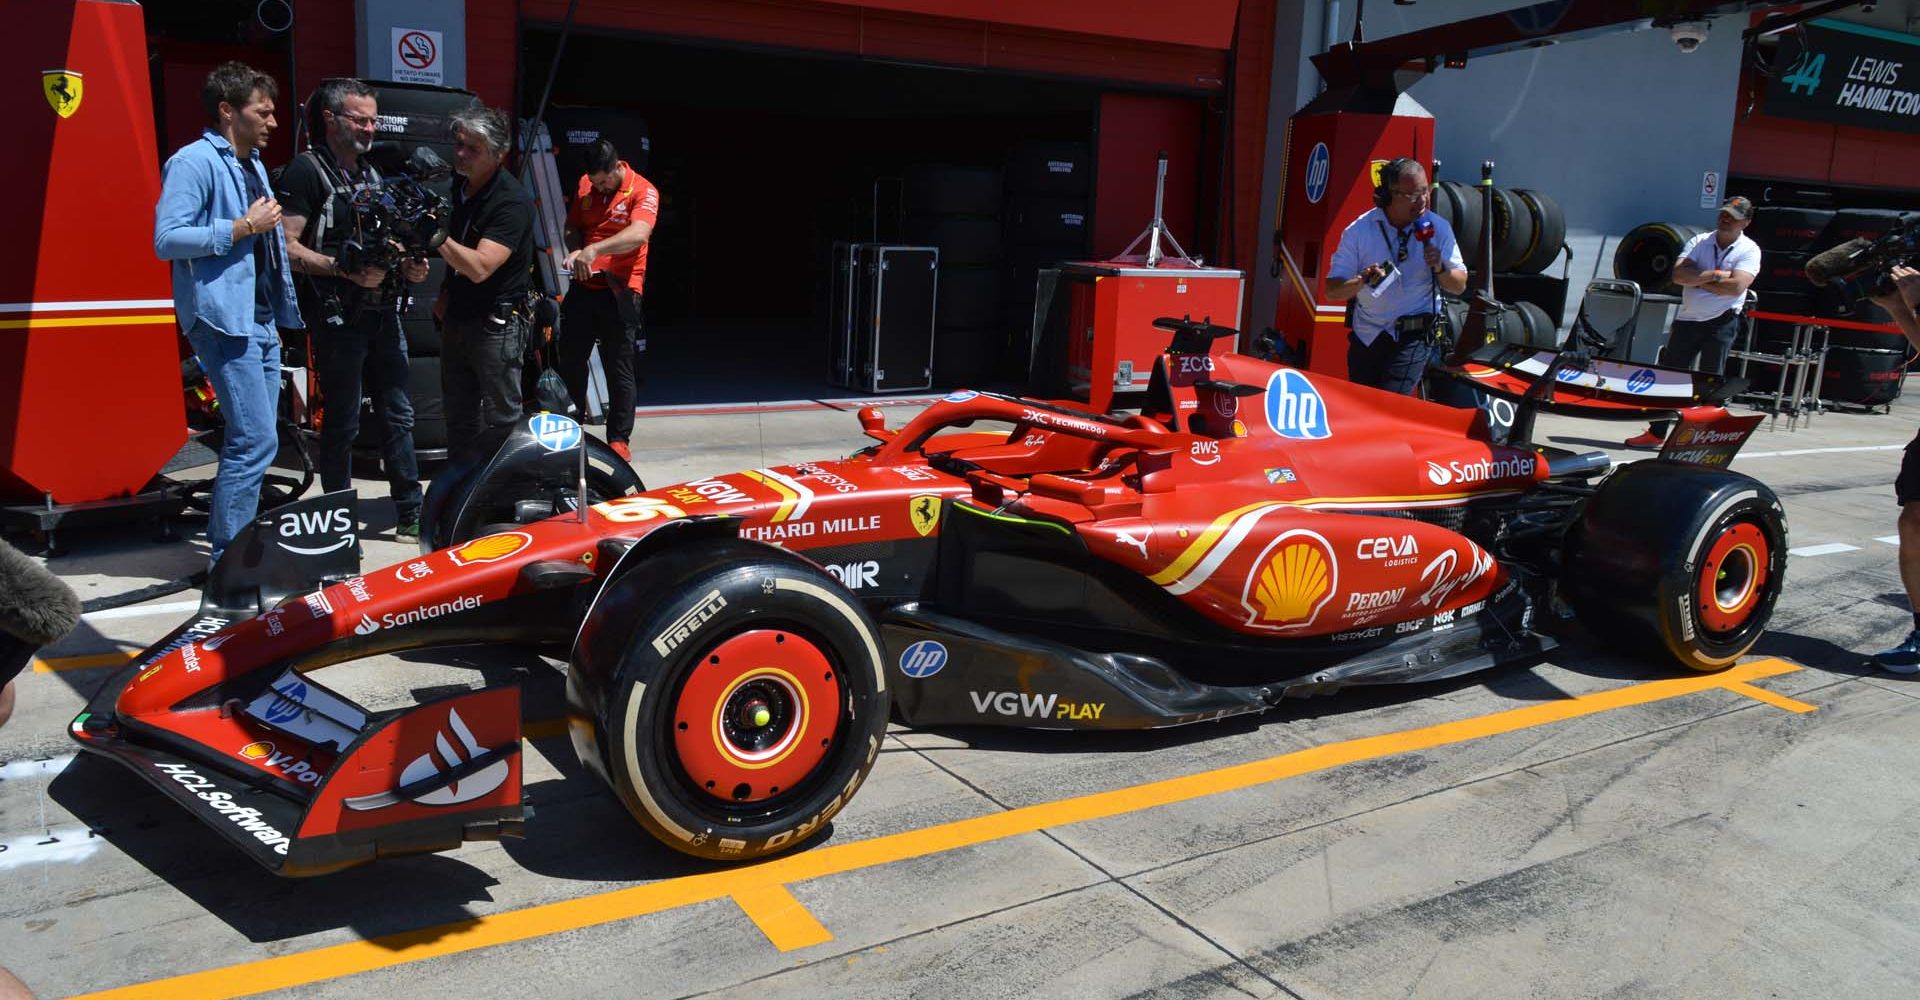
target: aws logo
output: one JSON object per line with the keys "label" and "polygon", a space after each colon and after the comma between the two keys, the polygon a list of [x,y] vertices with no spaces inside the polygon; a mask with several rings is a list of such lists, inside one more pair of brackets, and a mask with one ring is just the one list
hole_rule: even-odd
{"label": "aws logo", "polygon": [[1312,531],[1297,529],[1283,534],[1256,560],[1243,593],[1242,603],[1249,613],[1248,624],[1254,627],[1278,630],[1292,630],[1310,626],[1336,592],[1338,567],[1333,548],[1324,537]]}

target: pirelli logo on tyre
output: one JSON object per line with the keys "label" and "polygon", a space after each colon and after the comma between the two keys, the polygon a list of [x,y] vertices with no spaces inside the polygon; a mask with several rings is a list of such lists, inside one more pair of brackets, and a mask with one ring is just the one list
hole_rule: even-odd
{"label": "pirelli logo on tyre", "polygon": [[698,604],[673,622],[666,630],[652,640],[652,645],[657,654],[664,657],[682,644],[729,604],[717,588],[707,594]]}

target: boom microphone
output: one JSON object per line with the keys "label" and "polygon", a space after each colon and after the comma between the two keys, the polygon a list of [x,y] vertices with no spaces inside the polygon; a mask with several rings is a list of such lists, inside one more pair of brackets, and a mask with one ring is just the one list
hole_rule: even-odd
{"label": "boom microphone", "polygon": [[1862,238],[1855,238],[1810,257],[1805,266],[1806,276],[1813,285],[1823,287],[1836,278],[1847,278],[1871,265],[1874,243]]}
{"label": "boom microphone", "polygon": [[34,647],[50,644],[65,636],[78,624],[82,610],[81,603],[73,591],[56,576],[3,541],[0,541],[0,631]]}

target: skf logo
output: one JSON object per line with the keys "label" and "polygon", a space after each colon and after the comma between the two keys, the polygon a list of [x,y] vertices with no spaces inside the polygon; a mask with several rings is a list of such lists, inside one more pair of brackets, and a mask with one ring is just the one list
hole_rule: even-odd
{"label": "skf logo", "polygon": [[1337,566],[1332,548],[1323,537],[1310,531],[1295,530],[1281,536],[1258,564],[1259,569],[1248,582],[1252,602],[1247,607],[1254,612],[1248,623],[1256,626],[1283,629],[1299,628],[1310,624],[1331,598],[1337,586]]}
{"label": "skf logo", "polygon": [[65,69],[43,70],[43,91],[50,106],[62,118],[71,118],[77,111],[83,97],[83,81],[81,73]]}
{"label": "skf logo", "polygon": [[917,533],[923,537],[929,536],[937,528],[940,515],[941,497],[937,495],[917,495],[910,500],[910,520]]}
{"label": "skf logo", "polygon": [[481,537],[448,551],[449,558],[458,566],[497,561],[512,555],[531,545],[532,539],[530,535],[522,532],[505,532]]}
{"label": "skf logo", "polygon": [[1266,397],[1266,413],[1269,425],[1275,433],[1285,438],[1314,440],[1329,438],[1331,434],[1323,400],[1309,379],[1298,371],[1282,369],[1269,378]]}

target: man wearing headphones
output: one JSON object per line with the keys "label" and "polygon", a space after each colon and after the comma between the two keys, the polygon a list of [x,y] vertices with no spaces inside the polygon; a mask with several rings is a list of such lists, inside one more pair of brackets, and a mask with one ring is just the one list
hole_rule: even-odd
{"label": "man wearing headphones", "polygon": [[[1430,188],[1424,167],[1411,158],[1396,158],[1381,166],[1374,194],[1375,206],[1346,227],[1329,265],[1325,294],[1333,301],[1352,301],[1348,356],[1350,381],[1410,396],[1420,384],[1430,354],[1431,336],[1442,291],[1459,295],[1465,289],[1468,275],[1450,223],[1429,211]],[[1419,256],[1409,262],[1416,244]]]}

